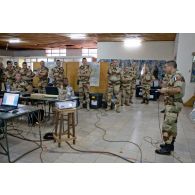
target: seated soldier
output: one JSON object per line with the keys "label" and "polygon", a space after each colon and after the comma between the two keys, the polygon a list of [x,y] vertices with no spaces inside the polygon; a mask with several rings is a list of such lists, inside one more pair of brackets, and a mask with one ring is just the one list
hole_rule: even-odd
{"label": "seated soldier", "polygon": [[63,85],[60,86],[59,91],[59,99],[70,98],[72,96],[74,96],[74,92],[73,88],[69,85],[68,78],[64,78],[63,81]]}
{"label": "seated soldier", "polygon": [[69,94],[70,92],[71,96],[74,96],[74,90],[73,89],[69,84],[68,78],[66,78],[68,77],[64,78],[63,83],[63,89],[65,89]]}
{"label": "seated soldier", "polygon": [[22,80],[21,74],[20,73],[16,73],[15,78],[15,82],[12,84],[11,89],[13,91],[27,92],[32,93],[33,88],[31,88],[33,87],[26,82],[27,81]]}

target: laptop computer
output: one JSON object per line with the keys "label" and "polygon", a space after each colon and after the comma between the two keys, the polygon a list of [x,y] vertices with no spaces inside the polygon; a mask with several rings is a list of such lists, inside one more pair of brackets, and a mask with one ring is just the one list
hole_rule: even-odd
{"label": "laptop computer", "polygon": [[5,92],[3,96],[2,102],[0,106],[0,112],[6,112],[11,111],[18,108],[18,104],[20,95],[19,93],[11,93]]}
{"label": "laptop computer", "polygon": [[45,86],[46,94],[53,95],[59,95],[58,88],[57,87],[47,86],[46,88]]}

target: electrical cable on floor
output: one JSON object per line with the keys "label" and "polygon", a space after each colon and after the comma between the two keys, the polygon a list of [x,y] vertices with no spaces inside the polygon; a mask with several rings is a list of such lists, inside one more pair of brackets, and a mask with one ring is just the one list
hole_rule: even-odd
{"label": "electrical cable on floor", "polygon": [[[33,142],[35,144],[41,148],[40,156],[40,160],[43,164],[42,154],[43,150],[42,144],[42,141],[51,141],[49,140],[42,140],[42,138],[40,137],[41,140],[34,140],[26,138],[22,135],[23,131],[18,129],[14,127],[13,122],[12,125],[13,129],[9,129],[11,130],[22,131],[22,133],[20,134],[14,135],[16,134],[7,133],[7,135],[9,135],[13,137],[15,137],[22,140],[27,141]],[[18,160],[25,156],[33,151],[37,150],[39,148],[34,148],[36,149],[33,149],[25,153],[16,160]],[[40,121],[37,116],[36,116],[34,112],[32,112],[32,113],[38,122],[38,127],[40,133]],[[40,142],[40,144],[36,143],[39,142]],[[19,137],[20,136],[22,137]]]}
{"label": "electrical cable on floor", "polygon": [[[98,123],[99,123],[101,119],[98,115],[100,113],[96,113],[96,115],[97,119],[98,119],[94,125],[95,127],[103,131],[105,133],[102,135],[102,139],[107,142],[114,143],[127,143],[135,145],[139,150],[140,152],[140,162],[142,162],[142,152],[141,147],[137,144],[133,142],[124,140],[110,140],[105,137],[107,133],[107,130],[99,126]],[[100,111],[102,110],[99,110],[102,116],[104,115],[104,116],[108,115],[104,113],[104,114]]]}
{"label": "electrical cable on floor", "polygon": [[134,163],[134,162],[124,157],[114,153],[105,151],[97,151],[93,150],[95,151],[91,150],[84,150],[78,149],[72,146],[69,142],[65,141],[70,148],[76,151],[83,153],[94,153],[108,155],[114,156],[119,158],[130,163]]}
{"label": "electrical cable on floor", "polygon": [[[96,153],[100,154],[109,155],[115,156],[122,159],[122,160],[126,161],[130,163],[134,163],[134,162],[126,158],[119,155],[115,154],[111,152],[103,151],[93,151],[81,150],[76,148],[72,146],[67,142],[66,142],[69,147],[74,150],[78,152],[85,153]],[[40,140],[34,140],[23,137],[19,137],[19,136],[8,133],[8,135],[10,135],[26,141],[30,141],[38,145],[39,146],[41,146],[36,142],[40,142]],[[43,147],[40,147],[41,148],[40,157],[41,162],[43,162],[42,153],[43,155]],[[30,153],[31,152],[33,151],[28,151],[30,152],[25,153],[22,157]],[[44,141],[51,141],[49,140],[41,140]],[[14,128],[14,130],[18,130],[16,129]]]}

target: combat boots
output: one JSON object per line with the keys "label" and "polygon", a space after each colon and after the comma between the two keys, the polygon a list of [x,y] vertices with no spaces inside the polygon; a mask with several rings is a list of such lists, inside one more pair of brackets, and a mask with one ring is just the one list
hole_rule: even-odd
{"label": "combat boots", "polygon": [[142,104],[146,103],[145,102],[145,98],[144,97],[141,103]]}
{"label": "combat boots", "polygon": [[133,104],[132,99],[131,100],[130,98],[129,103]]}
{"label": "combat boots", "polygon": [[[174,146],[175,138],[173,138],[173,140],[170,145],[172,145],[170,147],[171,151],[174,151]],[[160,148],[162,148],[166,147],[167,144],[166,143],[164,144],[160,144]]]}
{"label": "combat boots", "polygon": [[145,99],[145,104],[149,104],[149,100],[147,99]]}
{"label": "combat boots", "polygon": [[158,149],[155,150],[155,153],[162,155],[170,155],[172,150],[172,144],[164,144],[166,145],[162,148]]}

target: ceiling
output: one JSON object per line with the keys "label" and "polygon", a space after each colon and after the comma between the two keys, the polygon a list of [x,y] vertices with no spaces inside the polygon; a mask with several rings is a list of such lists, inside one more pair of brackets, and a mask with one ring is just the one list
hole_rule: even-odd
{"label": "ceiling", "polygon": [[[0,48],[6,49],[14,49],[18,50],[25,49],[34,49],[39,50],[37,49],[59,48],[97,48],[97,42],[121,42],[126,38],[131,38],[138,37],[142,39],[144,41],[174,41],[176,36],[176,33],[90,33],[86,34],[86,38],[82,40],[73,40],[69,37],[70,33],[0,33]],[[19,43],[8,43],[10,39],[14,39],[12,38],[18,38],[22,41]]]}

